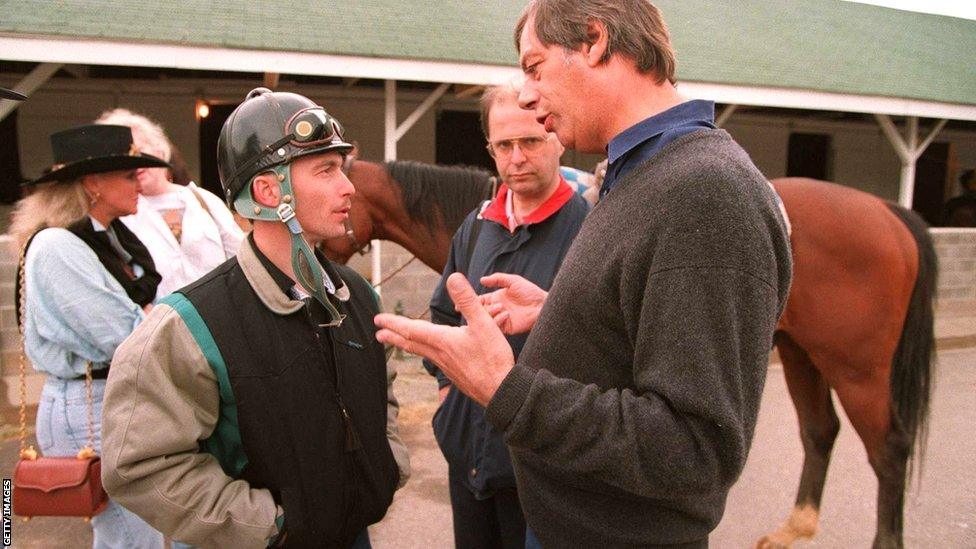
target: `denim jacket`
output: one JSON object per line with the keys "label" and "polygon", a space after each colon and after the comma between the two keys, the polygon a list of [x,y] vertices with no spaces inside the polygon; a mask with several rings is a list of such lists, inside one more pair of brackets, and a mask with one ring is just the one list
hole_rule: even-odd
{"label": "denim jacket", "polygon": [[60,378],[68,379],[84,374],[89,360],[97,370],[109,363],[116,348],[144,318],[141,308],[128,297],[122,287],[102,265],[94,252],[80,239],[65,228],[48,228],[39,232],[31,242],[25,262],[25,353],[37,371]]}

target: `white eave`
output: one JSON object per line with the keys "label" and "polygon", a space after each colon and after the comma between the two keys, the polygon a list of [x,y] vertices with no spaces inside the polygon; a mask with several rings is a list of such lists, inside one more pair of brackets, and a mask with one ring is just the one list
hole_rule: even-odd
{"label": "white eave", "polygon": [[744,86],[714,83],[684,82],[679,81],[678,88],[684,95],[695,98],[708,99],[723,103],[743,105],[880,114],[942,119],[976,121],[976,105],[967,105],[902,98],[848,94],[787,88]]}
{"label": "white eave", "polygon": [[[252,50],[186,45],[145,43],[76,38],[11,35],[0,35],[0,58],[13,61],[153,67],[197,70],[289,74],[479,85],[500,84],[519,73],[516,67],[457,62],[401,59],[285,51]],[[686,96],[730,104],[894,115],[944,119],[976,121],[976,106],[902,98],[859,95],[796,89],[679,81],[679,90]]]}

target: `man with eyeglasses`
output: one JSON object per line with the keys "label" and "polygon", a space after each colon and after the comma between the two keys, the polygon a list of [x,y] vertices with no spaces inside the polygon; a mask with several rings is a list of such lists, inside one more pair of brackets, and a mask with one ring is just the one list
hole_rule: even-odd
{"label": "man with eyeglasses", "polygon": [[410,470],[407,450],[397,434],[397,405],[383,348],[375,340],[371,317],[380,311],[375,293],[364,279],[346,266],[332,264],[314,249],[322,240],[342,235],[355,189],[342,171],[343,158],[351,149],[337,120],[304,96],[259,88],[252,91],[224,123],[218,142],[218,165],[227,204],[254,224],[237,255],[195,282],[162,299],[114,356],[104,403],[103,480],[111,497],[175,540],[203,547],[258,548],[272,546],[308,548],[368,548],[370,544],[366,527],[384,517],[396,489],[405,483]]}
{"label": "man with eyeglasses", "polygon": [[[521,81],[488,88],[481,99],[481,122],[502,183],[495,197],[471,213],[455,234],[442,279],[432,295],[430,306],[433,323],[456,326],[464,323],[446,290],[446,279],[454,272],[463,273],[478,292],[488,292],[479,279],[494,273],[515,273],[543,288],[549,289],[562,260],[588,212],[588,204],[561,178],[559,166],[564,147],[529,112],[519,108],[517,101]],[[448,464],[455,546],[462,549],[525,548],[526,529],[509,453],[501,435],[485,419],[484,408],[453,386],[431,361],[424,364],[439,380],[441,404],[433,419],[434,434]],[[508,337],[513,354],[517,357],[527,337],[523,334]]]}

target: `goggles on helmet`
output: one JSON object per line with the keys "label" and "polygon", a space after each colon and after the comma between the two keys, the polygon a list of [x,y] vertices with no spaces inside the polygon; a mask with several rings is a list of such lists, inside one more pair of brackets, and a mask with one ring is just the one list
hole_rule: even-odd
{"label": "goggles on helmet", "polygon": [[315,146],[332,141],[336,139],[342,140],[343,129],[340,123],[321,107],[309,107],[295,113],[286,124],[285,133],[290,143],[298,147],[303,148]]}
{"label": "goggles on helmet", "polygon": [[[254,164],[285,145],[290,144],[301,149],[315,147],[335,141],[343,141],[343,129],[339,121],[330,115],[320,106],[304,108],[297,112],[286,122],[284,130],[284,137],[267,146],[263,150],[237,169],[231,178],[235,178],[250,169]],[[277,152],[284,161],[284,155],[281,150]]]}

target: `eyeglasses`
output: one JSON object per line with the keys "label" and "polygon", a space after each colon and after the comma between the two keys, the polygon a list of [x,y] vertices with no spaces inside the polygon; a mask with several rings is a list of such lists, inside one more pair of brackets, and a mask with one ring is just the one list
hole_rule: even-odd
{"label": "eyeglasses", "polygon": [[343,128],[339,122],[320,107],[309,107],[295,113],[286,124],[286,137],[293,145],[303,148],[309,147],[332,141],[336,138],[342,141]]}
{"label": "eyeglasses", "polygon": [[544,144],[550,140],[553,134],[547,133],[543,135],[517,137],[491,141],[487,145],[487,149],[490,155],[495,158],[507,158],[512,154],[516,145],[517,145],[523,153],[533,153],[539,151]]}

